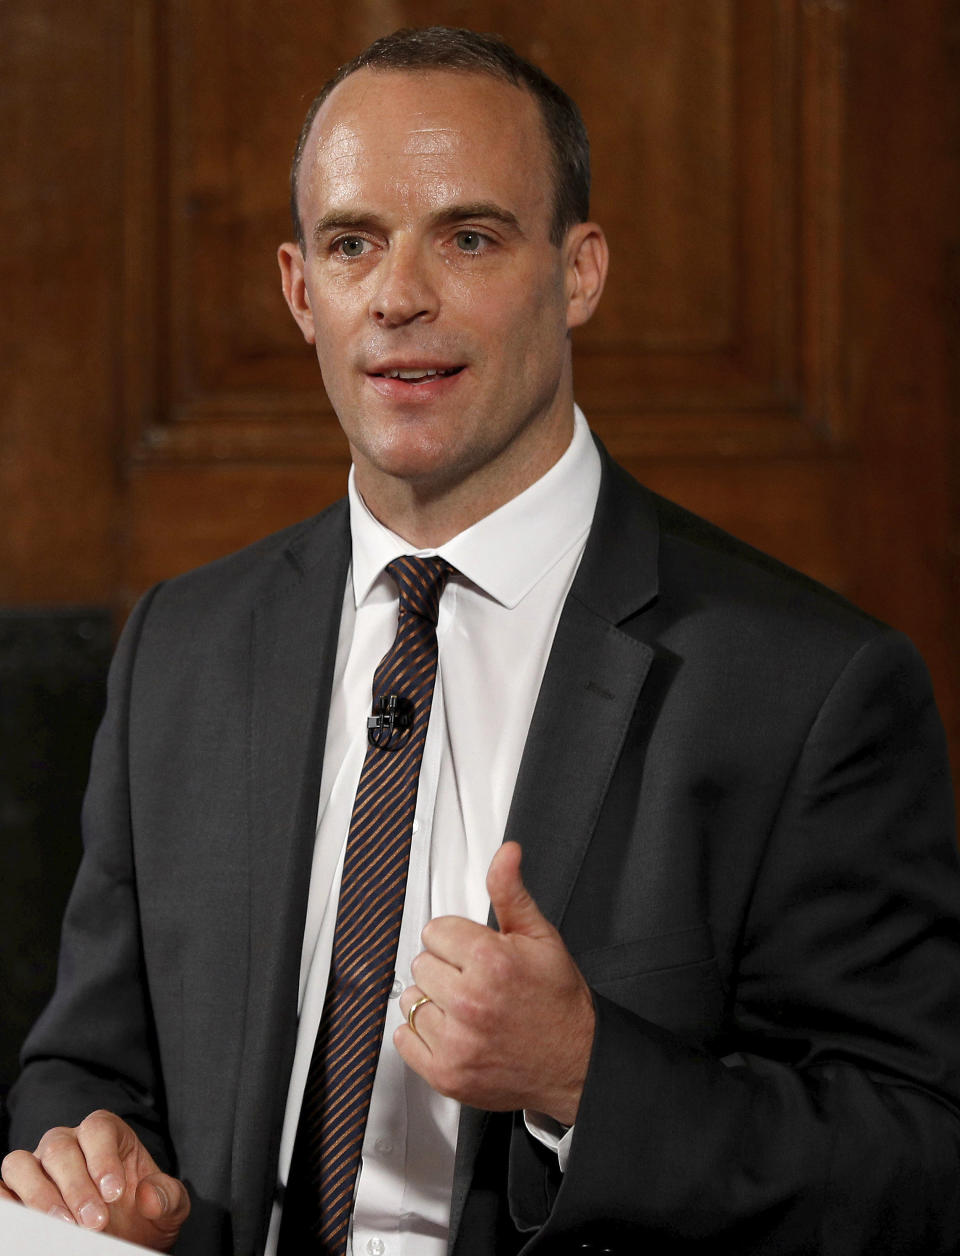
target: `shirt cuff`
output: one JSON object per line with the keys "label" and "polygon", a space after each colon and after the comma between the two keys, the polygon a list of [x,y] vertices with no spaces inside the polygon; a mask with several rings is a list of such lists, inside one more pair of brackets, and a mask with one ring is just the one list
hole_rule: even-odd
{"label": "shirt cuff", "polygon": [[554,1119],[542,1113],[524,1110],[523,1114],[525,1126],[529,1133],[543,1145],[557,1153],[560,1171],[565,1172],[572,1140],[574,1126],[567,1127]]}

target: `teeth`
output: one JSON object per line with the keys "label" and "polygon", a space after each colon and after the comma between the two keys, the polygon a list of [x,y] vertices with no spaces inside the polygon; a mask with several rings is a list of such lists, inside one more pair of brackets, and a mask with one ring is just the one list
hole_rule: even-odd
{"label": "teeth", "polygon": [[406,380],[417,380],[438,375],[446,376],[452,373],[454,368],[446,369],[441,369],[427,368],[425,369],[399,369],[383,372],[384,378],[398,378]]}

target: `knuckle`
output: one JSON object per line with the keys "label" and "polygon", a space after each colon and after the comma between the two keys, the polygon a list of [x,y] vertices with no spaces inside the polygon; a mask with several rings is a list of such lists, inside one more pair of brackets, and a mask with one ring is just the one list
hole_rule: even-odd
{"label": "knuckle", "polygon": [[0,1166],[0,1175],[6,1181],[15,1176],[35,1158],[30,1153],[23,1150],[14,1150],[5,1155]]}
{"label": "knuckle", "polygon": [[112,1127],[113,1119],[110,1113],[102,1109],[97,1109],[86,1116],[77,1128],[78,1133],[86,1134],[97,1133],[108,1127]]}
{"label": "knuckle", "polygon": [[488,1019],[488,1010],[483,990],[475,991],[469,988],[462,988],[450,999],[450,1009],[458,1022],[469,1027],[479,1026]]}
{"label": "knuckle", "polygon": [[42,1136],[34,1154],[41,1163],[45,1163],[51,1158],[64,1151],[71,1143],[75,1142],[75,1131],[67,1127],[53,1127]]}
{"label": "knuckle", "polygon": [[502,935],[486,931],[483,935],[479,936],[473,945],[471,957],[471,968],[476,974],[481,974],[484,982],[490,984],[507,982],[511,979],[513,971],[513,960]]}
{"label": "knuckle", "polygon": [[497,935],[488,930],[484,930],[476,935],[470,948],[470,960],[472,966],[487,968],[499,948]]}
{"label": "knuckle", "polygon": [[508,954],[504,945],[491,946],[486,965],[488,978],[495,985],[506,985],[514,980],[514,965],[512,956]]}

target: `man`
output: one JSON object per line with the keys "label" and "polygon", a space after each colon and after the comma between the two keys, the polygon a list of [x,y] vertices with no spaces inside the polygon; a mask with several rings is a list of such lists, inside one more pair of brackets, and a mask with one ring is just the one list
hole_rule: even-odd
{"label": "man", "polygon": [[[490,1253],[571,1251],[892,1254],[954,1252],[960,1242],[960,900],[943,738],[922,665],[906,641],[819,587],[641,489],[591,442],[573,400],[569,335],[597,306],[608,262],[602,231],[587,219],[585,141],[576,111],[556,88],[493,39],[436,29],[390,36],[342,71],[307,118],[293,173],[299,241],[279,248],[284,295],[317,360],[354,457],[349,499],[305,524],[150,593],[133,615],[118,652],[85,807],[86,855],[66,924],[58,992],[30,1039],[12,1105],[16,1146],[3,1167],[7,1193],[31,1206],[177,1252]],[[312,1245],[307,1163],[314,1131],[313,1082],[325,1069],[349,902],[382,898],[351,862],[368,763],[421,718],[385,701],[370,711],[370,675],[404,633],[406,563],[438,579],[417,647],[440,658],[427,731],[415,764],[407,884],[375,1074],[361,1113],[362,1163],[349,1170],[349,1217],[334,1246]],[[388,829],[398,807],[381,805],[376,820]]]}

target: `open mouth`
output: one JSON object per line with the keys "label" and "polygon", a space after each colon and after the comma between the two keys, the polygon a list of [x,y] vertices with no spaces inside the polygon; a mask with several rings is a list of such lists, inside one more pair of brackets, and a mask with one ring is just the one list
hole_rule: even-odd
{"label": "open mouth", "polygon": [[462,366],[447,368],[403,368],[380,372],[372,372],[376,377],[390,379],[398,379],[411,384],[418,384],[431,379],[454,376],[464,370]]}

